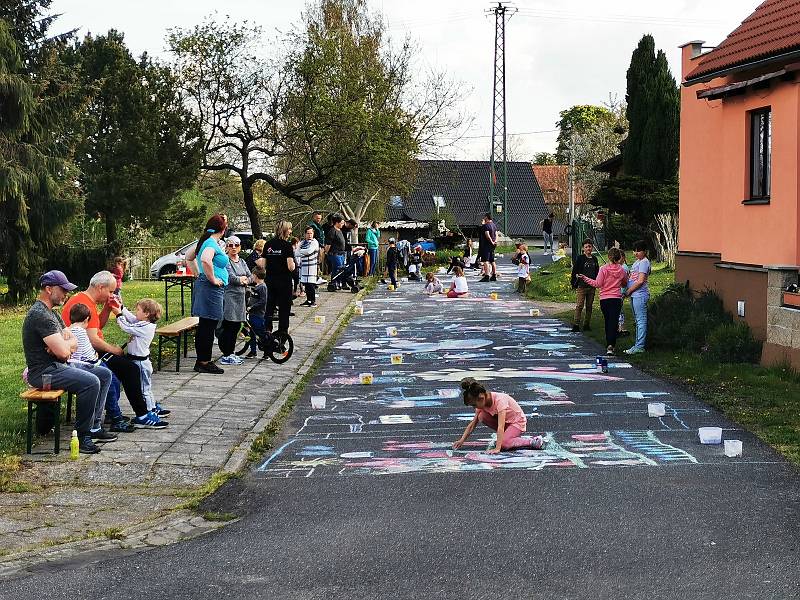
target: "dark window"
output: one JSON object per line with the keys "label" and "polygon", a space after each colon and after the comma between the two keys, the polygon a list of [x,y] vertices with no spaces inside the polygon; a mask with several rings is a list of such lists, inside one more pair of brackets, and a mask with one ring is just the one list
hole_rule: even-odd
{"label": "dark window", "polygon": [[750,112],[750,199],[769,198],[770,194],[771,164],[771,112],[769,108]]}

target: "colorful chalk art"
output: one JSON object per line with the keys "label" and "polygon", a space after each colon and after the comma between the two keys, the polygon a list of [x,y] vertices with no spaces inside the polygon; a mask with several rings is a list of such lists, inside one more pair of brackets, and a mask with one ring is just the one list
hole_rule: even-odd
{"label": "colorful chalk art", "polygon": [[[299,477],[486,472],[502,469],[531,471],[598,468],[690,466],[719,460],[718,456],[696,442],[696,427],[714,423],[715,416],[703,405],[644,375],[622,359],[610,359],[607,373],[597,372],[593,352],[599,350],[562,322],[546,316],[531,316],[532,302],[509,299],[513,276],[507,268],[505,278],[482,285],[470,274],[471,297],[463,299],[424,296],[421,283],[405,283],[396,291],[379,290],[364,301],[364,315],[356,315],[339,339],[331,356],[308,386],[288,428],[293,432],[256,468],[262,477]],[[457,383],[467,375],[484,382],[490,389],[512,394],[526,413],[529,435],[543,435],[547,442],[542,450],[525,449],[492,454],[485,452],[494,446],[494,432],[479,425],[468,442],[457,451],[452,446],[474,414],[462,401]],[[665,402],[666,414],[658,419],[647,417],[647,401]],[[325,409],[312,409],[309,397],[326,396]],[[372,373],[371,384],[363,384],[362,373]],[[398,336],[387,336],[387,328],[396,327]],[[492,291],[500,294],[498,301],[490,298]]]}

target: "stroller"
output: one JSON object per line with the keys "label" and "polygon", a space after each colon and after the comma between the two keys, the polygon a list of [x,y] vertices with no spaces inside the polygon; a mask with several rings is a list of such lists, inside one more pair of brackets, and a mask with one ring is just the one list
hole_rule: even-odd
{"label": "stroller", "polygon": [[327,287],[328,292],[333,292],[340,288],[343,289],[348,289],[353,293],[357,293],[360,289],[358,278],[358,258],[354,253],[348,262],[336,273],[332,275]]}

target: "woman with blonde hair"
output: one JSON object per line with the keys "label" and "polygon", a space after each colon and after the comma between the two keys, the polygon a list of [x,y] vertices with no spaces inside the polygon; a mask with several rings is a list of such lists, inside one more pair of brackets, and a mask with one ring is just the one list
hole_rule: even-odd
{"label": "woman with blonde hair", "polygon": [[292,274],[296,268],[294,256],[294,249],[290,241],[292,230],[292,222],[282,220],[276,225],[275,235],[272,240],[265,244],[263,255],[266,271],[265,281],[268,291],[266,314],[266,327],[268,331],[272,331],[273,314],[277,306],[279,315],[278,334],[288,334],[290,310],[293,296],[293,281]]}
{"label": "woman with blonde hair", "polygon": [[263,250],[266,243],[265,239],[259,239],[254,242],[253,248],[249,255],[247,256],[246,261],[248,267],[251,271],[257,265],[257,261],[263,256]]}

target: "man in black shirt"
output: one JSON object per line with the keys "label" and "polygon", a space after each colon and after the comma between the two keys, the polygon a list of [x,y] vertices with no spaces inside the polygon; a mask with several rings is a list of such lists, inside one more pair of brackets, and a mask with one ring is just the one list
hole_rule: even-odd
{"label": "man in black shirt", "polygon": [[[337,214],[332,220],[332,226],[326,237],[325,253],[328,260],[328,265],[332,280],[335,275],[340,271],[344,264],[346,244],[342,231],[343,223],[343,218]],[[341,286],[334,282],[333,285],[329,285],[329,290],[337,289]]]}
{"label": "man in black shirt", "polygon": [[577,290],[575,314],[572,331],[580,332],[581,315],[585,308],[584,330],[590,330],[590,322],[593,303],[595,295],[595,288],[584,282],[578,275],[584,275],[592,279],[596,279],[599,271],[599,263],[597,257],[593,255],[593,244],[591,240],[585,239],[582,244],[583,254],[577,258],[572,268],[571,281],[572,288]]}

